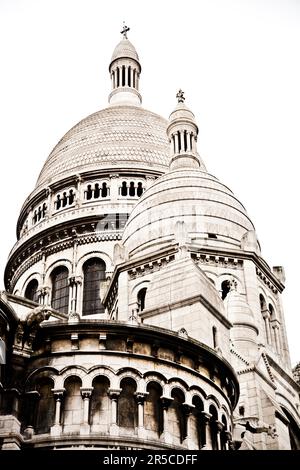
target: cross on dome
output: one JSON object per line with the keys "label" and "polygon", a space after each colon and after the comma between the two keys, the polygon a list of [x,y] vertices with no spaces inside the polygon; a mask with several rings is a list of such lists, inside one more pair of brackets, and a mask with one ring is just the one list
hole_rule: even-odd
{"label": "cross on dome", "polygon": [[121,34],[123,34],[124,39],[127,39],[127,33],[130,29],[129,27],[125,25],[125,21],[123,21],[123,28],[121,32]]}
{"label": "cross on dome", "polygon": [[177,94],[176,95],[177,100],[178,98],[178,103],[183,103],[185,100],[184,93],[180,88]]}

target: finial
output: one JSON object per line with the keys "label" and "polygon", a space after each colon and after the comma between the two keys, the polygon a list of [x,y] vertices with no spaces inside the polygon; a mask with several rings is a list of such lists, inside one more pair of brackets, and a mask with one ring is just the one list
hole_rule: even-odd
{"label": "finial", "polygon": [[123,21],[123,28],[121,32],[122,35],[123,33],[123,38],[126,39],[127,39],[127,33],[130,29],[129,27],[125,25],[125,21]]}
{"label": "finial", "polygon": [[184,93],[180,88],[177,94],[176,95],[177,100],[178,98],[178,103],[184,103],[185,100]]}

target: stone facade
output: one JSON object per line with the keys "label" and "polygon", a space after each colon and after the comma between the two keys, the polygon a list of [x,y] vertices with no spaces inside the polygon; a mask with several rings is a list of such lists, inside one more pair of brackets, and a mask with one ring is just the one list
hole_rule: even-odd
{"label": "stone facade", "polygon": [[254,227],[244,207],[225,185],[209,174],[197,150],[198,127],[193,113],[186,107],[182,90],[177,94],[178,102],[168,121],[141,107],[142,98],[139,91],[141,68],[138,55],[125,34],[113,53],[109,70],[112,86],[108,107],[84,119],[67,133],[52,151],[42,169],[35,188],[23,205],[17,224],[17,241],[10,254],[5,273],[6,290],[0,297],[0,336],[6,350],[6,364],[0,366],[0,442],[3,449],[51,448],[180,449],[300,449],[299,385],[293,377],[280,298],[285,283],[283,267],[270,268],[261,255]]}

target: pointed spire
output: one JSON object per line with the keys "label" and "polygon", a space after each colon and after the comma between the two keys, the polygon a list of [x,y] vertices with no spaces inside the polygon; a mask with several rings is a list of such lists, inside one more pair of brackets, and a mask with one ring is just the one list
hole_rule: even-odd
{"label": "pointed spire", "polygon": [[129,104],[138,106],[141,105],[142,99],[139,90],[139,80],[141,71],[141,67],[136,49],[128,39],[127,34],[130,29],[124,22],[122,31],[120,32],[123,36],[123,37],[114,50],[109,68],[110,76],[111,76],[112,90],[109,96],[109,103],[112,105]]}
{"label": "pointed spire", "polygon": [[195,121],[194,114],[189,110],[185,104],[184,92],[180,88],[176,95],[178,103],[175,109],[171,114],[169,118],[169,125],[167,129],[167,133],[170,144],[170,152],[171,156],[170,165],[171,170],[179,168],[200,168],[205,171],[206,169],[197,152],[197,143],[198,127]]}

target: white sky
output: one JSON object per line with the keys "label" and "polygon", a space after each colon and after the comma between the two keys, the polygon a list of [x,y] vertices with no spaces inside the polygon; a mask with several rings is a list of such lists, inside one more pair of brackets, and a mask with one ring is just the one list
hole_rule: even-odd
{"label": "white sky", "polygon": [[264,258],[271,265],[283,265],[286,271],[287,283],[283,296],[291,355],[293,364],[300,360],[298,290],[299,252],[296,247],[299,225],[299,179],[298,174],[300,151],[299,131],[300,127],[300,2],[296,0],[159,0],[144,1],[126,0],[0,0],[0,128],[1,174],[0,197],[2,226],[0,244],[1,289],[3,288],[2,275],[9,251],[15,241],[15,228],[20,207],[27,196],[33,189],[41,167],[55,144],[74,124],[86,116],[106,106],[110,85],[108,66],[113,49],[121,38],[120,31],[124,19],[131,28],[128,37],[136,47],[142,63],[141,91],[143,96],[143,106],[167,118],[176,104],[175,95],[180,86],[185,92],[187,105],[193,110],[200,128],[198,149],[209,171],[230,187],[245,206],[256,227]]}

